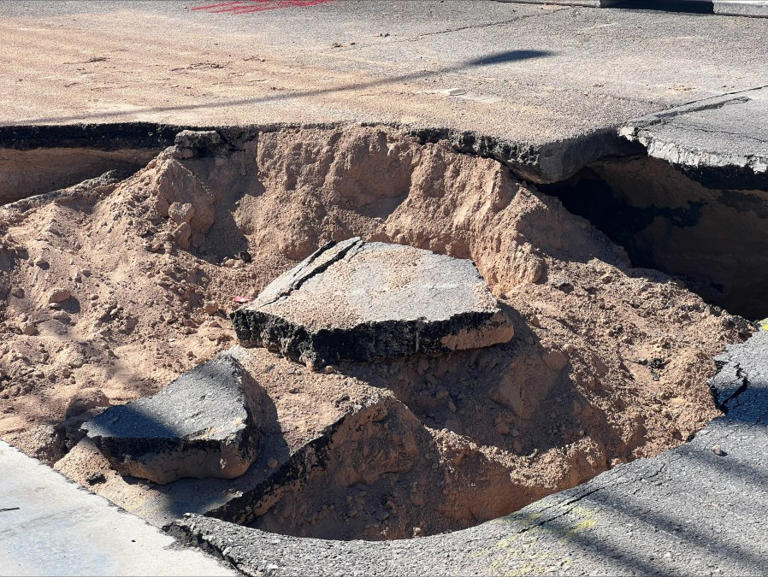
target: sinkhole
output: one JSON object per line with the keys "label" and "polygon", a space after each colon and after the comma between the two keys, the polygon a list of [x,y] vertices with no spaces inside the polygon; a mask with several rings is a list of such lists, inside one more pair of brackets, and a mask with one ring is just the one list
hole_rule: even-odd
{"label": "sinkhole", "polygon": [[[399,128],[372,125],[288,126],[195,129],[132,124],[91,127],[13,128],[0,141],[0,436],[92,490],[159,526],[192,511],[278,533],[334,539],[400,539],[452,531],[508,514],[545,495],[582,482],[617,464],[657,454],[687,440],[719,413],[706,384],[716,370],[713,359],[727,344],[746,338],[766,311],[760,296],[765,280],[767,194],[759,182],[748,189],[700,178],[644,156],[598,160],[564,183],[530,185],[499,161],[459,152],[447,139],[426,142]],[[514,326],[514,339],[481,348],[371,362],[345,361],[312,368],[266,348],[239,348],[229,314],[320,247],[355,237],[471,260]],[[178,377],[194,380],[196,367],[235,349],[254,437],[253,463],[226,478],[209,475],[212,460],[205,442],[194,447],[206,473],[177,479],[121,474],[81,426],[108,407],[152,396]],[[178,466],[167,444],[156,448],[136,433],[170,470]],[[162,429],[172,432],[181,424],[169,422]]]}

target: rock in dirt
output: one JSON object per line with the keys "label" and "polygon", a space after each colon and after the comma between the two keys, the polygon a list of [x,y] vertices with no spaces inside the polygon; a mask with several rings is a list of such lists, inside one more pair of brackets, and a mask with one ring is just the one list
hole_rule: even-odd
{"label": "rock in dirt", "polygon": [[261,434],[254,425],[250,405],[255,402],[256,386],[236,358],[237,348],[221,354],[209,362],[183,375],[157,394],[124,405],[112,407],[82,425],[87,435],[120,474],[144,478],[159,483],[167,483],[183,477],[205,478],[210,477],[233,478],[245,472],[256,457]]}
{"label": "rock in dirt", "polygon": [[180,158],[186,159],[196,157],[221,144],[221,135],[215,131],[205,131],[183,130],[176,135],[174,143],[175,147],[174,155]]}
{"label": "rock in dirt", "polygon": [[515,335],[510,319],[488,288],[472,262],[402,245],[363,241],[358,237],[337,243],[329,243],[268,285],[258,297],[232,314],[238,338],[247,346],[262,346],[316,368],[341,361],[377,361],[408,356],[418,353],[437,354],[450,351],[479,348],[509,341]]}
{"label": "rock in dirt", "polygon": [[23,334],[29,336],[33,336],[39,333],[35,323],[31,322],[24,322],[20,325],[20,329]]}
{"label": "rock in dirt", "polygon": [[106,476],[102,473],[92,473],[86,478],[86,482],[90,485],[94,485],[104,483],[106,482]]}
{"label": "rock in dirt", "polygon": [[49,292],[48,299],[48,303],[61,303],[67,300],[71,297],[71,293],[68,289],[60,287],[56,287]]}
{"label": "rock in dirt", "polygon": [[194,215],[194,206],[190,203],[172,202],[169,207],[168,212],[169,217],[175,222],[180,225],[184,223],[189,223]]}

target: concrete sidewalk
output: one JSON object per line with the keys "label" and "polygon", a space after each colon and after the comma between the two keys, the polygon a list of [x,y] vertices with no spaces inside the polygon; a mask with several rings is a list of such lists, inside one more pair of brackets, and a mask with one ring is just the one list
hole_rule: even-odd
{"label": "concrete sidewalk", "polygon": [[48,467],[0,441],[0,575],[71,575],[76,576],[99,575],[238,575],[235,571],[197,550],[181,547],[168,535],[114,506],[104,499],[79,487]]}

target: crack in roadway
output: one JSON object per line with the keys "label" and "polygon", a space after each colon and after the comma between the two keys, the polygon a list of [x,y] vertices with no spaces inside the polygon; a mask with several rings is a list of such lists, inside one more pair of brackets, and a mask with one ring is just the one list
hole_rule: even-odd
{"label": "crack in roadway", "polygon": [[746,391],[750,383],[746,373],[739,362],[735,362],[735,374],[736,378],[741,380],[739,387],[725,399],[721,402],[718,403],[718,408],[726,414],[732,409],[737,407],[740,405],[728,406],[729,402],[737,400],[740,395]]}
{"label": "crack in roadway", "polygon": [[[550,505],[536,512],[541,513],[549,510],[568,507],[567,509],[555,515],[524,527],[517,534],[522,534],[538,527],[543,527],[543,526],[567,515],[575,509],[575,504],[592,495],[600,491],[607,489],[613,489],[620,486],[637,483],[643,480],[647,481],[656,477],[662,473],[666,467],[668,463],[661,462],[657,470],[649,474],[642,474],[631,478],[619,480],[602,485],[586,491],[566,501]],[[671,463],[680,459],[679,457],[668,462]]]}
{"label": "crack in roadway", "polygon": [[473,29],[483,29],[511,24],[534,17],[545,16],[569,9],[565,7],[552,10],[546,13],[536,13],[519,15],[515,17],[500,21],[480,24],[469,25],[432,32],[428,32],[415,36],[406,38],[397,42],[410,41],[417,41],[425,37],[450,33]]}

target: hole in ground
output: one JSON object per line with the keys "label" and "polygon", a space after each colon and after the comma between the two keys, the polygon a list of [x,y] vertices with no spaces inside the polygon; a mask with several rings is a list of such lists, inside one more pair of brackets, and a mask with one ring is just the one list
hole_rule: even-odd
{"label": "hole in ground", "polygon": [[110,171],[126,176],[142,167],[161,150],[172,143],[175,135],[181,128],[147,123],[118,123],[109,125],[11,126],[0,127],[0,205],[36,195],[56,191],[99,176]]}
{"label": "hole in ground", "polygon": [[[0,207],[0,375],[0,434],[29,453],[57,460],[56,468],[84,484],[98,472],[108,480],[90,488],[160,525],[183,511],[205,512],[279,532],[312,537],[388,539],[459,529],[508,513],[546,494],[575,485],[620,462],[661,452],[682,442],[718,414],[707,387],[715,354],[739,337],[728,314],[714,314],[702,299],[659,271],[632,268],[623,249],[556,199],[521,183],[499,162],[457,153],[446,141],[425,144],[388,126],[349,126],[329,128],[270,128],[188,134],[100,197],[82,190],[26,208]],[[245,476],[234,480],[181,480],[162,487],[122,478],[79,439],[78,423],[100,408],[150,394],[235,342],[226,313],[236,306],[233,297],[254,297],[268,282],[327,241],[355,237],[405,244],[475,261],[487,284],[516,317],[516,339],[505,345],[438,358],[418,358],[391,364],[339,366],[336,374],[316,373],[260,350],[251,350],[253,378],[264,388],[275,407],[263,455]],[[63,427],[70,451],[64,456],[51,450]],[[55,306],[63,288],[79,307]]]}
{"label": "hole in ground", "polygon": [[[768,281],[768,189],[757,178],[745,183],[750,189],[728,189],[726,183],[707,174],[693,173],[689,175],[658,159],[640,157],[601,161],[585,169],[567,182],[542,186],[542,190],[559,198],[571,212],[583,216],[626,250],[635,266],[654,268],[681,278],[690,289],[701,295],[709,302],[750,319],[761,319],[768,315],[765,291]],[[732,174],[731,183],[745,180]]]}

